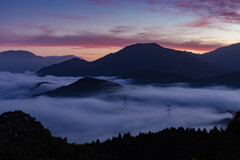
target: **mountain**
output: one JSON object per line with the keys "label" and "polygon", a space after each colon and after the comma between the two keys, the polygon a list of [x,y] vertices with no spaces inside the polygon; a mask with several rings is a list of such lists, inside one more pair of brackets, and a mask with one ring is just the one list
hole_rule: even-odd
{"label": "mountain", "polygon": [[122,86],[116,83],[111,82],[103,80],[93,78],[85,77],[87,78],[83,78],[67,86],[64,86],[56,89],[52,91],[46,92],[38,95],[36,96],[44,95],[52,97],[79,97],[93,95],[100,93],[110,93],[116,90],[123,88]]}
{"label": "mountain", "polygon": [[115,74],[112,76],[116,76],[122,79],[133,79],[132,83],[137,84],[143,85],[146,84],[154,84],[163,85],[177,83],[186,83],[193,87],[214,86],[224,86],[236,88],[240,88],[240,71],[235,72],[231,72],[226,74],[210,77],[200,78],[191,78],[179,75],[166,73],[160,72],[153,70],[142,70],[134,72],[119,74]]}
{"label": "mountain", "polygon": [[211,52],[203,54],[204,55],[194,55],[201,60],[202,60],[215,65],[216,66],[220,68],[222,68],[226,69],[230,71],[239,71],[240,69],[240,43],[236,44],[235,44],[217,49]]}
{"label": "mountain", "polygon": [[190,84],[193,86],[220,86],[218,85],[222,86],[226,86],[230,87],[239,88],[240,86],[240,71],[236,71],[238,72],[233,72],[222,75],[217,76],[213,77],[202,78],[200,79],[195,80]]}
{"label": "mountain", "polygon": [[68,143],[66,138],[57,137],[53,137],[50,131],[43,126],[40,121],[36,121],[36,118],[32,117],[28,114],[24,113],[21,111],[15,111],[13,112],[6,112],[0,115],[0,159],[3,160],[67,160],[98,160],[103,159],[96,152],[89,147],[88,148],[83,146]]}
{"label": "mountain", "polygon": [[130,73],[116,74],[113,76],[118,76],[119,78],[126,79],[132,79],[134,84],[164,84],[181,83],[187,83],[192,81],[194,79],[187,77],[175,74],[171,74],[162,72],[160,72],[153,70],[141,70],[139,71],[132,72]]}
{"label": "mountain", "polygon": [[240,146],[240,140],[239,136],[240,132],[240,112],[236,112],[233,117],[224,129],[218,127],[214,127],[208,130],[204,129],[185,128],[182,127],[176,128],[171,127],[155,133],[149,131],[148,133],[140,133],[137,135],[133,136],[129,133],[122,134],[102,142],[98,140],[88,143],[82,144],[68,143],[66,138],[56,137],[52,136],[51,132],[47,129],[38,121],[34,117],[21,111],[13,111],[0,114],[0,159],[3,160],[117,160],[157,160],[161,159],[168,160],[192,160],[196,159],[213,160],[238,160],[240,156],[239,150]]}
{"label": "mountain", "polygon": [[23,51],[19,50],[20,51],[14,51],[10,50],[10,51],[1,52],[0,55],[0,71],[5,71],[17,73],[22,73],[26,71],[36,72],[38,70],[45,66],[49,66],[50,65],[68,60],[73,58],[76,57],[71,55],[63,56],[50,56],[46,57],[36,56],[36,55],[32,53],[27,51]]}
{"label": "mountain", "polygon": [[57,64],[52,66],[46,67],[38,71],[37,74],[43,76],[47,75],[64,76],[106,76],[111,75],[117,73],[124,73],[147,69],[152,69],[161,72],[171,73],[176,74],[193,77],[200,77],[216,75],[221,73],[224,71],[217,67],[207,62],[202,61],[195,57],[190,55],[186,52],[179,51],[171,49],[164,48],[157,44],[153,43],[147,44],[137,44],[126,47],[118,52],[109,54],[95,61],[87,63],[85,62],[75,62],[68,61],[65,63]]}
{"label": "mountain", "polygon": [[48,67],[44,67],[37,72],[38,75],[43,76],[47,75],[62,76],[86,76],[90,75],[88,74],[90,67],[90,62],[86,61],[82,59],[76,58],[74,58],[57,64],[54,64]]}

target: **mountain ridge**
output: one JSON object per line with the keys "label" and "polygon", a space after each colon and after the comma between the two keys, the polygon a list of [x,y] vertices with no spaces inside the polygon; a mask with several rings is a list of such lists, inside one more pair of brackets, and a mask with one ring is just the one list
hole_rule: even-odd
{"label": "mountain ridge", "polygon": [[71,55],[59,56],[48,56],[44,57],[36,55],[33,53],[28,51],[20,50],[10,50],[8,51],[0,52],[0,71],[4,71],[16,73],[22,73],[27,71],[34,72],[35,72],[45,66],[48,66],[57,63],[76,57],[76,56]]}
{"label": "mountain ridge", "polygon": [[66,86],[63,86],[56,89],[52,91],[50,91],[36,95],[34,95],[34,97],[43,95],[53,97],[82,97],[96,95],[99,93],[111,93],[119,89],[124,88],[120,84],[104,80],[88,77],[84,77]]}
{"label": "mountain ridge", "polygon": [[[64,67],[68,72],[64,71],[60,72],[63,67],[55,68],[55,71],[52,70],[52,66],[45,67],[45,68],[38,71],[37,74],[41,76],[49,75],[60,76],[64,76],[69,75],[69,69],[70,71],[73,65],[76,71],[78,69],[78,73],[74,72],[73,74],[70,74],[70,76],[107,76],[118,73],[134,72],[135,71],[145,69],[151,69],[163,72],[183,75],[184,76],[190,76],[194,77],[216,75],[222,73],[222,69],[219,68],[207,62],[199,60],[193,56],[191,56],[186,52],[165,48],[159,45],[154,43],[146,44],[142,44],[138,43],[133,45],[128,46],[122,49],[117,52],[109,54],[94,61],[88,63],[88,65],[83,65],[81,70],[80,65],[75,65],[68,64],[69,66]],[[83,70],[85,74],[82,74]]]}
{"label": "mountain ridge", "polygon": [[202,54],[198,54],[192,55],[199,59],[209,63],[213,64],[218,67],[221,68],[227,69],[229,71],[239,71],[240,69],[240,62],[239,64],[240,58],[240,43],[236,43],[231,45],[222,47],[215,50],[201,55]]}
{"label": "mountain ridge", "polygon": [[159,72],[155,70],[144,69],[146,70],[142,70],[128,73],[118,74],[113,75],[113,76],[117,76],[118,78],[125,79],[132,79],[134,84],[165,84],[182,83],[187,83],[192,81],[193,80],[192,78],[179,75],[166,73],[162,72]]}
{"label": "mountain ridge", "polygon": [[141,70],[139,71],[121,74],[116,74],[112,76],[116,76],[121,79],[133,79],[132,83],[134,84],[138,84],[142,85],[149,84],[164,85],[180,83],[184,83],[192,87],[205,87],[224,86],[234,88],[240,88],[240,71],[237,71],[224,74],[215,76],[201,78],[197,78],[185,77],[180,75],[165,73],[152,70]]}

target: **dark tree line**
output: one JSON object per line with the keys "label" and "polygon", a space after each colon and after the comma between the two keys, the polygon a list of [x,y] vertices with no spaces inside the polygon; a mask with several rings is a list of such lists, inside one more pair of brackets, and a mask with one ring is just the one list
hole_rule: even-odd
{"label": "dark tree line", "polygon": [[190,128],[185,129],[181,127],[176,129],[177,128],[168,128],[161,131],[157,133],[152,133],[150,132],[146,134],[141,133],[135,137],[131,136],[129,133],[115,137],[102,143],[94,142],[88,146],[93,147],[99,154],[103,154],[115,157],[120,160],[147,160],[145,159],[154,160],[208,160],[240,160],[240,112],[238,112],[229,124],[225,130],[215,127],[208,132],[204,128],[203,130]]}
{"label": "dark tree line", "polygon": [[234,117],[230,122],[225,130],[215,127],[208,132],[204,129],[202,130],[189,128],[185,129],[181,127],[179,128],[168,128],[156,133],[140,133],[138,136],[134,137],[127,133],[123,135],[119,134],[118,137],[114,137],[102,143],[98,140],[90,144],[79,145],[67,143],[67,138],[53,137],[48,129],[44,128],[41,123],[37,121],[29,115],[19,111],[3,113],[0,117],[0,159],[3,160],[108,160],[112,159],[119,160],[196,160],[240,160],[240,113],[236,113]]}
{"label": "dark tree line", "polygon": [[97,153],[91,149],[87,147],[83,147],[75,144],[71,144],[67,143],[67,138],[53,137],[49,130],[44,128],[41,123],[37,121],[29,115],[24,113],[20,111],[16,111],[14,112],[9,112],[5,113],[0,116],[0,160],[91,160],[100,159]]}

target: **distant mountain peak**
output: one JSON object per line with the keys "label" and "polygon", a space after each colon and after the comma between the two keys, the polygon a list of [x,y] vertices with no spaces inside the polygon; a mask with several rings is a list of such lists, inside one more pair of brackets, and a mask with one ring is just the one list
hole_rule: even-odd
{"label": "distant mountain peak", "polygon": [[[204,55],[217,54],[223,54],[226,52],[239,52],[240,55],[240,43],[234,43],[236,44],[232,44],[227,46],[221,47],[215,50],[204,54]],[[224,53],[222,53],[223,51]]]}
{"label": "distant mountain peak", "polygon": [[236,44],[227,45],[229,46],[221,47],[221,48],[234,47],[240,47],[240,43],[234,43]]}
{"label": "distant mountain peak", "polygon": [[222,47],[210,52],[200,55],[194,55],[198,58],[202,60],[212,64],[220,68],[222,68],[228,71],[236,71],[240,70],[240,62],[239,64],[240,56],[240,43],[236,43],[228,46]]}
{"label": "distant mountain peak", "polygon": [[[70,59],[60,63],[61,64],[72,64],[85,63],[83,64],[88,63],[89,63],[89,62],[83,59],[79,58],[72,58]],[[56,65],[58,64],[54,64],[52,65]]]}
{"label": "distant mountain peak", "polygon": [[139,43],[135,44],[127,46],[124,48],[117,52],[116,53],[116,54],[121,53],[127,53],[127,54],[131,53],[139,55],[142,54],[140,55],[144,54],[143,55],[151,53],[161,53],[165,48],[156,43]]}
{"label": "distant mountain peak", "polygon": [[75,57],[76,56],[71,55],[63,56],[40,56],[36,55],[31,52],[23,50],[7,50],[9,51],[0,52],[0,71],[5,71],[17,73],[23,73],[27,71],[34,72],[35,72],[44,67],[47,66],[65,61]]}
{"label": "distant mountain peak", "polygon": [[81,58],[73,58],[66,61],[73,62],[78,62],[83,61],[87,62],[87,61]]}
{"label": "distant mountain peak", "polygon": [[154,47],[158,47],[163,48],[163,47],[156,43],[135,43],[137,44],[130,45],[124,48],[129,48],[138,47],[142,47],[146,48],[147,47],[152,47],[150,48]]}
{"label": "distant mountain peak", "polygon": [[8,50],[10,51],[6,51],[0,52],[0,55],[20,55],[33,56],[37,56],[31,52],[23,50]]}
{"label": "distant mountain peak", "polygon": [[[189,55],[188,53],[171,49],[165,48],[155,43],[136,43],[138,44],[131,45],[124,48],[115,53],[109,54],[94,61],[85,63],[78,60],[79,62],[71,60],[58,64],[46,67],[38,71],[37,74],[41,76],[49,75],[60,76],[106,76],[111,75],[117,73],[124,73],[131,72],[139,70],[147,69],[151,69],[167,73],[173,73],[189,77],[200,77],[219,74],[223,71],[215,66]],[[67,63],[72,61],[74,63]]]}

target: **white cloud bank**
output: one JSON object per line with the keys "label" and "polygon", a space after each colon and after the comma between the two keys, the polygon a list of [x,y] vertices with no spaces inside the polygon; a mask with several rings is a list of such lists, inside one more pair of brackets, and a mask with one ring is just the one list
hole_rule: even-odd
{"label": "white cloud bank", "polygon": [[[30,74],[15,74],[3,72],[0,75],[0,113],[16,110],[21,110],[32,115],[42,122],[45,127],[51,130],[54,136],[68,137],[69,141],[79,143],[90,142],[98,138],[102,140],[115,136],[119,133],[131,132],[133,134],[138,134],[139,132],[158,131],[171,126],[177,127],[181,126],[188,127],[205,127],[209,128],[213,126],[213,123],[232,116],[225,111],[230,110],[236,111],[240,109],[240,91],[221,87],[217,88],[202,88],[196,89],[176,86],[168,87],[138,86],[130,85],[129,81],[121,80],[111,77],[100,77],[102,78],[117,82],[127,86],[129,89],[120,92],[113,95],[102,95],[98,97],[80,98],[53,98],[45,97],[31,98],[31,95],[44,91],[50,90],[60,86],[69,84],[80,78],[73,77],[56,77],[50,76],[44,77],[40,77]],[[36,84],[43,81],[53,83],[49,84],[43,84],[37,89],[32,89]],[[169,112],[167,106],[169,103],[171,106]]]}

